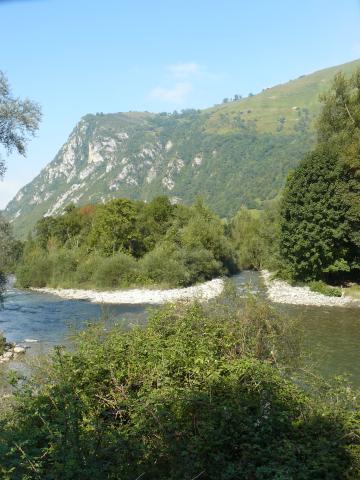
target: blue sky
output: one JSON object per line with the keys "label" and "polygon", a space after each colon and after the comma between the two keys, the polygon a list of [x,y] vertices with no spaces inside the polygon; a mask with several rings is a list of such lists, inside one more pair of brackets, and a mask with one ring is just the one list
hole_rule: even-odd
{"label": "blue sky", "polygon": [[30,144],[26,159],[13,155],[7,159],[8,169],[4,181],[0,183],[0,208],[4,207],[20,187],[29,182],[52,159],[82,115],[88,113],[136,110],[163,111],[193,107],[202,108],[218,103],[225,97],[237,94],[245,95],[319,69],[360,58],[360,0],[354,0],[180,0],[38,0],[8,1],[0,0],[0,69],[7,74],[15,95],[32,98],[42,105],[43,119],[38,135]]}

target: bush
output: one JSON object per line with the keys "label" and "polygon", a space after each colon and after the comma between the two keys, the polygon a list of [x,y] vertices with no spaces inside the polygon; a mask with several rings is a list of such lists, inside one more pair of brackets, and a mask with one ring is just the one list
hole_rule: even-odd
{"label": "bush", "polygon": [[88,286],[86,285],[91,285],[93,276],[98,270],[99,266],[102,261],[101,257],[94,255],[90,255],[81,262],[79,264],[75,276],[75,280],[77,284]]}
{"label": "bush", "polygon": [[327,296],[340,297],[342,296],[342,292],[341,288],[333,287],[328,285],[321,281],[313,281],[308,284],[311,291],[319,293]]}
{"label": "bush", "polygon": [[152,282],[168,286],[184,286],[190,284],[190,275],[176,247],[167,243],[162,243],[157,245],[154,249],[145,255],[139,262],[140,269],[144,276],[150,279]]}
{"label": "bush", "polygon": [[105,287],[113,288],[121,286],[127,286],[133,283],[136,283],[137,275],[137,263],[135,259],[129,255],[119,253],[113,256],[100,259],[102,260],[98,264],[93,276],[93,281],[97,287]]}
{"label": "bush", "polygon": [[194,247],[182,248],[179,253],[183,263],[188,273],[188,284],[204,281],[219,276],[226,274],[226,269],[221,262],[215,259],[213,253],[200,246],[198,247]]}
{"label": "bush", "polygon": [[135,328],[126,332],[117,329],[105,334],[102,326],[92,327],[80,335],[77,350],[71,353],[56,349],[47,379],[43,385],[27,383],[20,390],[13,412],[1,421],[0,470],[4,478],[73,479],[113,479],[132,480],[140,477],[163,480],[179,480],[195,478],[200,475],[206,480],[255,479],[357,479],[360,471],[359,419],[358,412],[352,412],[314,400],[287,379],[275,365],[281,365],[292,353],[283,348],[292,343],[292,336],[286,325],[266,304],[258,304],[251,298],[241,311],[237,299],[225,299],[216,304],[170,305],[156,311],[145,328]]}
{"label": "bush", "polygon": [[52,272],[50,263],[45,252],[39,251],[35,251],[32,255],[27,258],[25,262],[22,262],[19,266],[16,271],[16,275],[17,285],[24,288],[32,287],[36,287],[41,288],[46,286]]}
{"label": "bush", "polygon": [[2,307],[6,290],[7,282],[7,278],[6,274],[2,271],[0,271],[0,307]]}
{"label": "bush", "polygon": [[0,333],[0,355],[2,355],[4,353],[5,349],[6,341],[5,337],[1,331]]}
{"label": "bush", "polygon": [[48,282],[51,286],[56,287],[62,286],[63,287],[68,286],[73,284],[75,276],[76,271],[79,263],[78,252],[77,250],[71,250],[62,248],[60,249],[53,249],[48,256],[48,260],[51,266],[51,278]]}

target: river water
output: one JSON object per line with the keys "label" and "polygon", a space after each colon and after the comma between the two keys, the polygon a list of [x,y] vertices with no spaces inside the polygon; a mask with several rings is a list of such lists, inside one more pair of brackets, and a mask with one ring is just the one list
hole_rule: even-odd
{"label": "river water", "polygon": [[[89,322],[98,321],[102,316],[110,323],[121,321],[128,325],[145,323],[150,308],[155,308],[147,305],[111,305],[105,307],[85,301],[66,300],[47,294],[41,294],[9,288],[5,301],[4,309],[0,311],[0,329],[8,340],[23,344],[31,347],[27,355],[46,351],[55,345],[69,343],[69,336],[76,331],[83,329]],[[304,347],[311,353],[320,373],[326,376],[332,376],[340,374],[348,374],[353,384],[360,388],[360,309],[332,307],[313,307],[282,305],[276,307],[289,317],[298,317],[304,327]],[[263,294],[263,288],[257,272],[242,272],[232,278],[239,291],[251,290]]]}

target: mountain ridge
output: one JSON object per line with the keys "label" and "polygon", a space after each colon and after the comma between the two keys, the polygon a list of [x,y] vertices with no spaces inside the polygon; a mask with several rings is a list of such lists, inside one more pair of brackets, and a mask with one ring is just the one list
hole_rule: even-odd
{"label": "mountain ridge", "polygon": [[68,203],[82,204],[102,202],[115,197],[127,197],[135,199],[148,200],[159,194],[166,194],[175,202],[193,202],[199,194],[205,202],[222,216],[230,216],[242,205],[260,209],[264,202],[277,196],[283,185],[287,174],[313,145],[315,138],[314,124],[320,108],[318,97],[321,92],[327,89],[335,73],[341,70],[348,75],[360,66],[360,59],[346,64],[321,70],[264,90],[259,94],[235,101],[231,101],[203,110],[190,109],[171,114],[164,113],[136,112],[85,115],[77,124],[53,160],[28,184],[22,188],[6,207],[5,214],[11,221],[18,236],[23,238],[42,215],[60,214]]}

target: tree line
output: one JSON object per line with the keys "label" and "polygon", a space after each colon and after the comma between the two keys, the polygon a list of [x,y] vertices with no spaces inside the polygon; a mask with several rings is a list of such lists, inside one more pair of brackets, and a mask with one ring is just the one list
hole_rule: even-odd
{"label": "tree line", "polygon": [[112,288],[139,285],[187,286],[196,282],[234,273],[237,267],[235,250],[224,225],[220,218],[204,205],[200,200],[192,206],[172,205],[167,197],[157,197],[148,203],[123,199],[115,199],[101,205],[89,205],[78,208],[72,205],[68,206],[64,214],[56,217],[44,217],[37,224],[34,232],[25,243],[22,258],[16,269],[17,285],[24,287],[60,286],[65,287]]}

